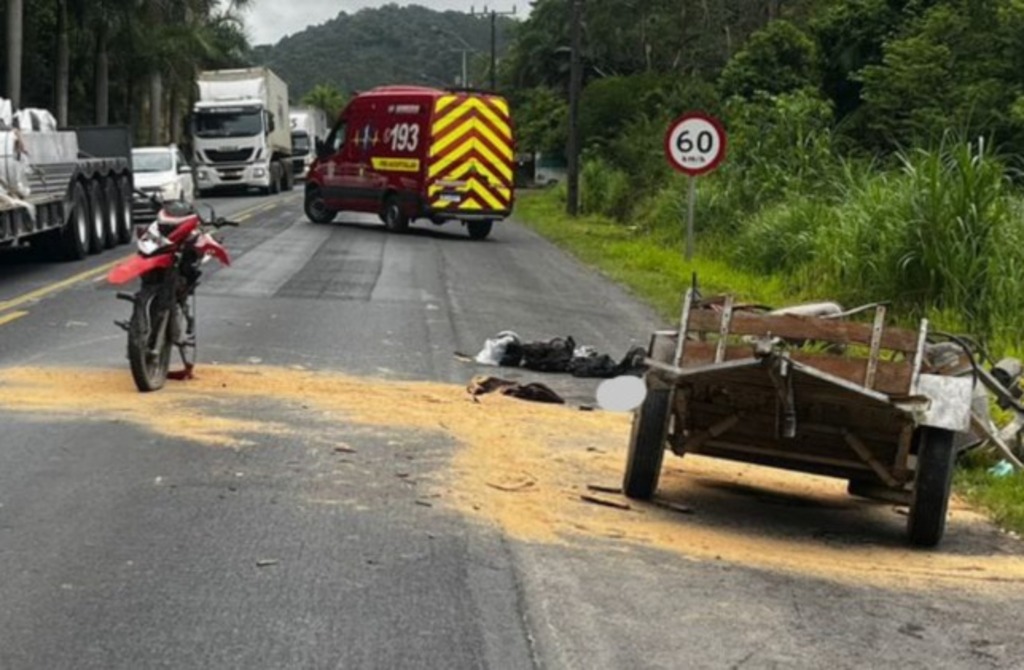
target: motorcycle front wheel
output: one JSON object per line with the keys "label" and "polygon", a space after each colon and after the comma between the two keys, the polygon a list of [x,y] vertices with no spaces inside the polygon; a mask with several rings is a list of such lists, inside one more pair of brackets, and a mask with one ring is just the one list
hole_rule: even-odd
{"label": "motorcycle front wheel", "polygon": [[134,382],[140,392],[149,392],[159,390],[166,382],[173,344],[170,333],[171,323],[171,300],[163,299],[160,286],[144,286],[137,295],[129,325],[128,342],[128,356]]}

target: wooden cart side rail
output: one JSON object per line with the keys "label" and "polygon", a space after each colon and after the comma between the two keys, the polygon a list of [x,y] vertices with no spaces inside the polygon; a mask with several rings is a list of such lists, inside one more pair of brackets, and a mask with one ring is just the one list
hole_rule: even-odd
{"label": "wooden cart side rail", "polygon": [[[848,380],[855,383],[865,378],[870,359],[848,358],[832,354],[794,351],[789,356],[796,362],[811,366],[829,374]],[[720,361],[716,361],[717,356],[721,350],[718,343],[712,342],[688,341],[685,347],[682,368],[701,366],[719,362],[747,359],[753,355],[752,345],[730,345],[724,348],[724,356]],[[886,394],[900,396],[909,394],[913,376],[910,362],[876,361],[872,389]]]}
{"label": "wooden cart side rail", "polygon": [[[856,344],[869,346],[879,337],[871,324],[793,315],[777,315],[757,314],[733,310],[729,325],[729,334],[737,336],[762,336],[771,335],[783,338],[829,342],[839,344]],[[881,333],[879,349],[915,354],[918,350],[919,333],[897,328],[887,328]],[[700,308],[691,310],[686,325],[688,332],[720,333],[722,324],[722,315],[716,310]]]}

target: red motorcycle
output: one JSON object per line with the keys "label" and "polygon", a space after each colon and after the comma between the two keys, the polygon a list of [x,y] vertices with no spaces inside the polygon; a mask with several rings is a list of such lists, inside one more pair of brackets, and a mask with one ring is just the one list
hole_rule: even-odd
{"label": "red motorcycle", "polygon": [[[140,277],[142,285],[136,293],[119,292],[116,297],[132,302],[133,308],[130,320],[114,322],[128,333],[128,357],[134,382],[141,393],[161,389],[167,379],[190,379],[194,368],[196,345],[195,291],[202,273],[200,267],[213,257],[225,266],[230,265],[230,257],[220,241],[207,231],[207,227],[238,226],[237,222],[217,218],[212,209],[209,220],[204,220],[190,204],[180,201],[154,202],[159,209],[156,220],[147,227],[137,229],[138,254],[113,268],[107,276],[109,283],[120,285]],[[184,367],[181,371],[169,372],[171,353],[174,346],[178,348]]]}

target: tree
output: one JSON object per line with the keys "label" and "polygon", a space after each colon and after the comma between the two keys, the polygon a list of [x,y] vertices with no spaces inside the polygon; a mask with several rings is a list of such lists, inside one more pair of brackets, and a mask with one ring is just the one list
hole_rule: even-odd
{"label": "tree", "polygon": [[332,120],[336,119],[346,102],[344,94],[336,87],[330,84],[325,84],[321,83],[316,85],[302,97],[301,103],[308,106],[318,108],[324,111],[328,118]]}
{"label": "tree", "polygon": [[24,7],[23,0],[8,0],[6,13],[7,31],[7,94],[15,109],[20,108],[21,96],[22,62],[24,14]]}
{"label": "tree", "polygon": [[790,22],[783,20],[774,20],[763,29],[753,34],[743,48],[733,56],[723,70],[720,81],[724,97],[738,95],[749,98],[759,91],[771,94],[778,94],[796,90],[809,86],[818,86],[820,81],[817,47],[807,34]]}

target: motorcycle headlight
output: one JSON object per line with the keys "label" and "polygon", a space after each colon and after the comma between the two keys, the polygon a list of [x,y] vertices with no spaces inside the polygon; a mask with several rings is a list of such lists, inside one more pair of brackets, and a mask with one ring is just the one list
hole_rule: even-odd
{"label": "motorcycle headlight", "polygon": [[143,255],[147,255],[151,254],[161,247],[171,243],[163,235],[160,230],[158,221],[153,221],[139,236],[137,243],[137,247]]}

